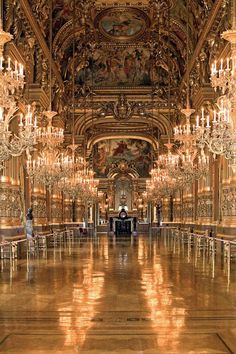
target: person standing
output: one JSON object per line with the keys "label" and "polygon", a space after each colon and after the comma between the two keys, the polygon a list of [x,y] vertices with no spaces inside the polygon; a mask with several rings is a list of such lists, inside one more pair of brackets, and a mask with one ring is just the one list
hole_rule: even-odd
{"label": "person standing", "polygon": [[32,240],[33,236],[33,216],[32,212],[33,212],[32,208],[28,208],[28,210],[26,216],[26,236],[28,240]]}

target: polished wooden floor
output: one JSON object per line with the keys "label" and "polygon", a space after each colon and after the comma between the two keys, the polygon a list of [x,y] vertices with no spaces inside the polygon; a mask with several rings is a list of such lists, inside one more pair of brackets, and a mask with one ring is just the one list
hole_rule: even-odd
{"label": "polished wooden floor", "polygon": [[180,248],[164,237],[152,235],[117,240],[102,236],[95,239],[82,239],[72,244],[37,255],[32,254],[29,259],[16,260],[13,265],[13,269],[9,269],[9,261],[5,260],[1,263],[0,286],[0,352],[7,353],[90,353],[123,353],[155,353],[188,354],[213,353],[236,353],[236,262],[232,262],[230,275],[227,266],[219,255],[215,261],[205,252],[195,252],[187,253],[186,249]]}

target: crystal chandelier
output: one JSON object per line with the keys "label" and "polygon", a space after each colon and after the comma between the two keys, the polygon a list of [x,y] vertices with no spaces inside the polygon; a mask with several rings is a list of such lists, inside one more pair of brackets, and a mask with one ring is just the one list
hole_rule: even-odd
{"label": "crystal chandelier", "polygon": [[[61,191],[70,196],[73,200],[80,195],[83,194],[83,190],[82,186],[85,173],[85,162],[83,158],[81,157],[75,156],[75,152],[78,146],[73,142],[68,148],[70,149],[72,153],[70,158],[69,159],[70,166],[66,168],[65,174],[64,172],[62,179],[57,183],[56,188],[57,188]],[[68,174],[68,171],[72,171],[70,172]]]}
{"label": "crystal chandelier", "polygon": [[[179,144],[177,151],[179,158],[178,164],[174,166],[175,168],[170,171],[171,175],[175,176],[179,181],[182,181],[182,185],[189,184],[200,178],[207,173],[209,160],[207,156],[205,156],[204,150],[204,146],[201,146],[201,152],[199,155],[199,147],[197,144],[197,138],[196,131],[194,125],[191,125],[191,115],[196,111],[190,107],[190,86],[189,81],[190,75],[189,64],[189,15],[187,21],[187,54],[186,58],[187,64],[187,103],[186,108],[181,110],[181,112],[185,117],[185,124],[174,127],[174,136],[175,142]],[[189,1],[187,0],[187,11],[189,6]]]}
{"label": "crystal chandelier", "polygon": [[180,162],[177,169],[174,171],[174,175],[177,179],[182,187],[182,188],[187,185],[192,184],[194,181],[199,179],[205,175],[209,169],[209,157],[205,155],[204,150],[201,150],[201,153],[196,152],[196,154],[191,154],[191,152],[187,150],[180,154]]}
{"label": "crystal chandelier", "polygon": [[36,144],[37,128],[37,122],[36,118],[33,118],[33,114],[29,105],[27,112],[23,119],[23,114],[20,114],[20,122],[18,125],[19,130],[17,135],[13,133],[9,130],[9,123],[11,120],[11,113],[6,113],[2,106],[0,108],[0,164],[3,168],[3,162],[7,160],[12,156],[20,156],[26,149],[30,149]]}
{"label": "crystal chandelier", "polygon": [[94,179],[94,172],[90,169],[86,169],[82,181],[82,191],[83,191],[80,197],[85,200],[92,201],[94,201],[97,197],[97,189],[99,181]]}
{"label": "crystal chandelier", "polygon": [[[190,184],[199,179],[206,174],[209,168],[209,158],[205,154],[204,149],[205,143],[199,144],[200,132],[198,129],[190,124],[190,116],[194,111],[187,105],[186,109],[182,110],[186,117],[186,124],[181,126],[174,127],[174,137],[176,141],[180,143],[180,147],[177,149],[179,160],[175,165],[170,172],[171,175],[176,177],[177,179],[182,180],[183,186],[185,183]],[[198,148],[202,148],[199,154]]]}
{"label": "crystal chandelier", "polygon": [[197,116],[196,119],[196,127],[195,127],[198,144],[202,149],[206,145],[213,154],[217,154],[224,155],[230,150],[232,139],[232,123],[230,117],[230,111],[224,107],[224,102],[222,98],[219,111],[214,110],[213,115],[213,120],[211,120],[209,115],[205,116],[204,108],[202,108],[201,117]]}
{"label": "crystal chandelier", "polygon": [[[32,182],[41,183],[43,184],[51,190],[54,185],[62,179],[64,179],[64,188],[67,181],[73,174],[75,166],[74,165],[74,159],[67,153],[65,154],[56,148],[52,149],[50,143],[48,147],[47,144],[39,153],[35,159],[32,159],[31,155],[28,156],[27,163],[26,165],[29,176],[32,180]],[[63,180],[61,184],[62,186]]]}
{"label": "crystal chandelier", "polygon": [[66,177],[60,180],[57,184],[57,188],[70,196],[73,200],[77,198],[84,200],[91,201],[89,202],[94,201],[97,197],[97,188],[99,181],[94,179],[94,174],[92,170],[86,170],[86,168],[83,169],[85,170],[79,170],[75,172],[74,173],[71,177]]}
{"label": "crystal chandelier", "polygon": [[174,127],[174,140],[180,142],[182,146],[186,149],[192,149],[195,145],[196,147],[196,137],[193,126],[191,126],[190,119],[191,115],[196,111],[189,107],[189,104],[187,104],[187,108],[186,109],[182,109],[181,112],[185,115],[186,119],[185,118],[186,123],[183,125],[181,125]]}
{"label": "crystal chandelier", "polygon": [[222,155],[228,160],[230,160],[230,165],[233,171],[236,172],[236,134],[233,123],[231,119],[230,110],[224,107],[224,101],[221,97],[221,107],[218,112],[214,111],[213,114],[213,119],[214,120],[210,121],[210,116],[205,117],[204,109],[202,109],[202,115],[200,119],[198,115],[196,118],[196,132],[198,144],[201,147],[207,146],[210,151],[215,155]]}
{"label": "crystal chandelier", "polygon": [[23,65],[15,61],[13,70],[12,66],[11,59],[7,58],[7,64],[4,66],[4,48],[7,42],[9,42],[13,38],[11,34],[4,31],[2,25],[2,20],[0,20],[0,169],[3,168],[3,162],[7,160],[12,156],[19,156],[27,149],[31,149],[36,142],[37,126],[36,118],[34,118],[30,106],[28,106],[25,118],[21,113],[18,125],[18,133],[16,134],[9,130],[10,128],[10,124],[15,117],[18,109],[14,95],[17,92],[21,91],[24,87],[24,70]]}
{"label": "crystal chandelier", "polygon": [[73,168],[73,158],[67,153],[62,152],[59,148],[62,143],[64,139],[64,130],[60,128],[54,127],[52,124],[52,119],[57,113],[50,110],[44,113],[48,120],[48,125],[45,127],[39,128],[37,134],[38,142],[42,144],[42,149],[34,159],[32,159],[31,155],[28,155],[27,164],[27,171],[30,177],[34,182],[43,184],[51,190],[52,186],[62,178],[72,174]]}
{"label": "crystal chandelier", "polygon": [[[205,120],[204,113],[202,113],[201,126],[199,129],[199,117],[196,123],[198,134],[200,134],[199,144],[206,144],[210,151],[214,154],[223,155],[225,158],[230,160],[230,164],[234,172],[236,172],[236,135],[235,131],[236,113],[236,54],[236,1],[233,0],[232,7],[232,28],[222,33],[221,37],[230,43],[231,53],[231,57],[226,59],[220,59],[218,66],[216,61],[212,64],[211,73],[211,83],[213,88],[217,91],[224,95],[220,99],[221,103],[218,115],[215,111],[212,123],[210,125],[209,117]],[[227,108],[222,108],[224,106]]]}
{"label": "crystal chandelier", "polygon": [[13,94],[24,87],[24,70],[23,65],[15,61],[14,66],[13,70],[10,56],[7,60],[7,64],[4,66],[4,50],[6,43],[10,42],[14,38],[11,34],[3,30],[2,20],[0,20],[0,88],[1,96],[8,96],[9,94]]}
{"label": "crystal chandelier", "polygon": [[64,129],[55,127],[52,125],[52,121],[53,117],[57,115],[57,112],[55,112],[50,110],[43,113],[47,117],[48,123],[46,127],[41,127],[38,129],[37,136],[38,142],[47,147],[53,149],[57,147],[63,143],[64,137]]}
{"label": "crystal chandelier", "polygon": [[159,159],[156,163],[157,167],[155,167],[151,170],[150,175],[151,173],[151,179],[146,181],[146,198],[149,200],[155,200],[157,201],[164,197],[172,195],[177,188],[179,188],[178,182],[176,178],[171,176],[166,168],[160,167],[160,162]]}
{"label": "crystal chandelier", "polygon": [[26,165],[28,174],[32,181],[32,182],[41,183],[43,184],[51,190],[52,186],[63,177],[63,172],[61,166],[60,154],[56,151],[45,149],[39,155],[36,159],[32,159],[31,155],[28,156],[27,163]]}
{"label": "crystal chandelier", "polygon": [[83,174],[82,176],[81,172],[77,171],[69,178],[70,177],[65,177],[63,178],[58,182],[56,187],[65,194],[69,195],[72,199],[73,200],[75,200],[78,196],[82,194],[83,190],[82,191],[82,186]]}
{"label": "crystal chandelier", "polygon": [[73,169],[73,159],[67,154],[62,153],[59,148],[64,139],[64,130],[53,126],[52,121],[57,114],[57,112],[52,111],[52,0],[50,2],[50,56],[49,79],[49,110],[43,113],[47,118],[47,126],[38,129],[37,135],[38,141],[42,146],[42,149],[34,160],[29,154],[27,161],[27,171],[32,181],[44,184],[49,190],[62,178],[71,174]]}

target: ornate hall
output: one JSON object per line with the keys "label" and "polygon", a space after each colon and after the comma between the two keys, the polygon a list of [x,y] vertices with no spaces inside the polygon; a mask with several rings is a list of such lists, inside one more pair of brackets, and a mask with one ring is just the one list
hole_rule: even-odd
{"label": "ornate hall", "polygon": [[0,352],[23,354],[236,354],[236,0],[0,0],[0,338]]}

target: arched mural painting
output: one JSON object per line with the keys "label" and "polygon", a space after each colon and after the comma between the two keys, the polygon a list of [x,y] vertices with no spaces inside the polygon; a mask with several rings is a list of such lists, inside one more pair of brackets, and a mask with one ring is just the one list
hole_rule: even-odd
{"label": "arched mural painting", "polygon": [[151,144],[146,141],[137,139],[112,139],[108,140],[103,140],[95,144],[93,148],[93,167],[97,178],[105,178],[108,174],[111,169],[119,165],[120,163],[125,161],[129,167],[135,169],[140,177],[148,177],[150,170],[152,158],[152,148]]}

